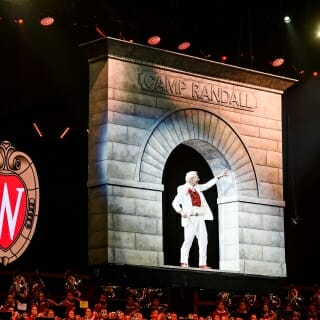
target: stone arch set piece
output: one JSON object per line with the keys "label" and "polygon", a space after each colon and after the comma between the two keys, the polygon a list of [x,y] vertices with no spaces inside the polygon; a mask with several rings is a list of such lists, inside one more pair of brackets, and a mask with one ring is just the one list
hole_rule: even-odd
{"label": "stone arch set piece", "polygon": [[282,144],[282,93],[296,82],[292,79],[284,78],[166,51],[111,38],[106,38],[83,45],[89,56],[89,159],[88,163],[89,231],[89,264],[93,266],[108,263],[162,267],[164,262],[162,220],[163,169],[170,154],[179,144],[185,144],[193,148],[202,155],[215,175],[226,167],[230,173],[222,183],[217,184],[218,195],[220,260],[219,269],[224,271],[269,276],[286,276],[284,232],[284,218]]}

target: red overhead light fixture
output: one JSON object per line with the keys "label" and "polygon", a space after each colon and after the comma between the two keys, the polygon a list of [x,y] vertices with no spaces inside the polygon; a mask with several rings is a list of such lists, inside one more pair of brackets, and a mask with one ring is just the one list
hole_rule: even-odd
{"label": "red overhead light fixture", "polygon": [[220,58],[221,61],[223,62],[227,62],[228,58],[226,55],[222,55]]}
{"label": "red overhead light fixture", "polygon": [[161,41],[161,37],[156,35],[154,36],[149,37],[148,41],[147,41],[149,45],[154,46],[158,45]]}
{"label": "red overhead light fixture", "polygon": [[181,43],[178,45],[178,50],[183,51],[184,51],[190,48],[191,44],[190,42],[186,41]]}
{"label": "red overhead light fixture", "polygon": [[48,16],[45,16],[40,19],[40,23],[41,25],[46,27],[49,26],[53,25],[55,21],[55,20],[52,16],[46,15]]}
{"label": "red overhead light fixture", "polygon": [[280,57],[278,58],[277,58],[273,60],[272,60],[271,64],[272,66],[277,68],[278,67],[282,66],[284,64],[285,60],[284,58]]}

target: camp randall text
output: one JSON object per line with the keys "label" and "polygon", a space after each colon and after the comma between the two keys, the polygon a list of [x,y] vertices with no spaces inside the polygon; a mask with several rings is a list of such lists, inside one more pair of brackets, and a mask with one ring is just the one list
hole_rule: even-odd
{"label": "camp randall text", "polygon": [[176,96],[183,98],[189,99],[236,108],[239,108],[253,111],[253,109],[257,108],[257,101],[256,96],[252,93],[241,90],[238,90],[234,87],[230,88],[226,88],[213,83],[197,82],[191,80],[181,79],[180,78],[152,72],[148,72],[144,70],[140,70],[138,77],[138,82],[141,88],[145,90]]}

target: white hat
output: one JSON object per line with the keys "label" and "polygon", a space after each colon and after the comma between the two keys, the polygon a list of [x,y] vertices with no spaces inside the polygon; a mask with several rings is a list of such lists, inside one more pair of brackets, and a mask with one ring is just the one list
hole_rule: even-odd
{"label": "white hat", "polygon": [[189,171],[188,173],[187,171],[185,178],[186,182],[188,182],[192,179],[191,178],[197,177],[198,176],[198,172],[196,171]]}

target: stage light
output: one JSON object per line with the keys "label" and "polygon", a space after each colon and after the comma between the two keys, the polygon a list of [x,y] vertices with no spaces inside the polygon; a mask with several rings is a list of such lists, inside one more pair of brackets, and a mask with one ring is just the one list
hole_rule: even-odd
{"label": "stage light", "polygon": [[53,25],[55,21],[55,19],[51,16],[47,15],[49,16],[45,16],[40,19],[40,23],[41,25],[46,27],[49,26]]}
{"label": "stage light", "polygon": [[16,24],[23,25],[24,23],[24,19],[22,18],[18,18],[14,19],[14,21]]}
{"label": "stage light", "polygon": [[285,60],[284,58],[280,57],[278,58],[277,58],[271,61],[271,65],[276,68],[282,66],[284,64]]}
{"label": "stage light", "polygon": [[220,58],[221,61],[223,62],[227,62],[228,58],[226,55],[222,55]]}
{"label": "stage light", "polygon": [[297,217],[291,218],[291,221],[296,225],[298,225],[300,223],[301,219],[299,216],[295,216]]}
{"label": "stage light", "polygon": [[36,123],[34,121],[33,126],[39,137],[43,137],[43,135],[40,129]]}
{"label": "stage light", "polygon": [[97,24],[95,28],[95,29],[97,32],[102,38],[106,38],[107,37],[103,30],[101,30],[101,29]]}
{"label": "stage light", "polygon": [[157,35],[149,37],[148,41],[147,41],[149,45],[154,46],[158,45],[161,41],[161,40],[160,36],[155,36]]}
{"label": "stage light", "polygon": [[285,18],[283,19],[284,21],[284,23],[289,24],[291,21],[291,17],[287,15],[283,17]]}
{"label": "stage light", "polygon": [[60,136],[60,139],[63,139],[66,135],[70,129],[70,127],[66,127],[66,128],[62,133]]}
{"label": "stage light", "polygon": [[187,50],[189,47],[190,49],[191,43],[187,41],[184,42],[180,43],[178,46],[178,50],[183,51]]}

